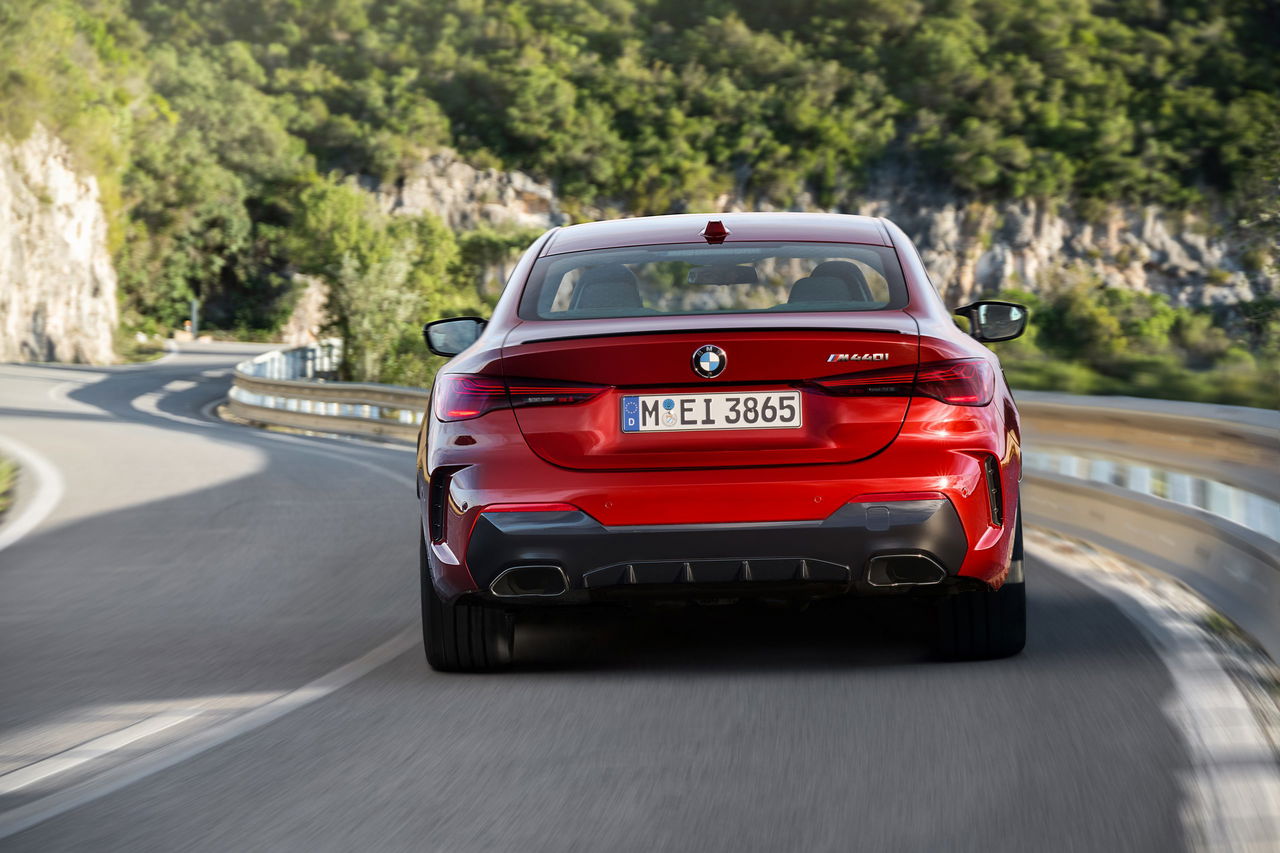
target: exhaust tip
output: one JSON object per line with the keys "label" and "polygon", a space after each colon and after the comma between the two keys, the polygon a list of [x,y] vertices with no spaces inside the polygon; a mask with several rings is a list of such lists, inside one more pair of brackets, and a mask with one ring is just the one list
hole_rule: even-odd
{"label": "exhaust tip", "polygon": [[933,558],[922,554],[891,554],[874,557],[869,561],[867,579],[869,584],[876,587],[889,587],[934,585],[943,581],[947,576],[946,570]]}
{"label": "exhaust tip", "polygon": [[564,594],[568,589],[568,580],[562,569],[554,565],[532,565],[512,567],[504,571],[490,583],[490,592],[498,598],[544,597],[554,597]]}

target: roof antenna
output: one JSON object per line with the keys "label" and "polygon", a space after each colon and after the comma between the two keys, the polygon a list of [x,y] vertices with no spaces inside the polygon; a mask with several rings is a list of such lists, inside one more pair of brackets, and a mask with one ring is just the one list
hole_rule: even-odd
{"label": "roof antenna", "polygon": [[708,244],[722,244],[727,236],[732,232],[724,225],[722,221],[713,219],[708,221],[700,233]]}

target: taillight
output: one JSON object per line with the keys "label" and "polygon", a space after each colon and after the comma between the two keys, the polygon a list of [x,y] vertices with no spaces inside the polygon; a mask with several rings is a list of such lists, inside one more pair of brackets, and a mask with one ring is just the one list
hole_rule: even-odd
{"label": "taillight", "polygon": [[472,375],[447,375],[439,378],[433,391],[435,415],[442,421],[452,421],[474,418],[507,405],[507,392],[505,384],[500,378]]}
{"label": "taillight", "polygon": [[815,385],[829,393],[844,396],[909,396],[917,394],[931,397],[952,405],[983,406],[990,402],[994,391],[994,374],[990,364],[984,359],[955,359],[925,363],[918,366],[884,368],[813,381]]}
{"label": "taillight", "polygon": [[990,402],[994,391],[994,375],[990,363],[983,359],[956,359],[946,361],[934,362],[920,365],[915,382],[915,392],[955,405],[972,406],[984,406]]}
{"label": "taillight", "polygon": [[607,386],[529,379],[508,379],[479,375],[457,374],[440,377],[433,392],[435,414],[441,421],[454,421],[475,418],[499,408],[576,404],[591,400],[607,390]]}

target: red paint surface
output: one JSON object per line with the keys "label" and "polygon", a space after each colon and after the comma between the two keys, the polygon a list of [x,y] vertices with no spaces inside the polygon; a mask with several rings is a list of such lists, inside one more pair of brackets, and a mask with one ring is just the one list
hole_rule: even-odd
{"label": "red paint surface", "polygon": [[[534,321],[518,319],[515,308],[533,262],[540,254],[629,245],[700,242],[706,216],[661,217],[584,225],[548,232],[521,259],[481,341],[445,366],[439,382],[455,374],[582,383],[606,387],[583,403],[493,409],[462,421],[429,420],[418,464],[428,473],[454,465],[444,542],[433,545],[442,591],[450,594],[476,588],[465,564],[466,540],[482,508],[508,504],[566,504],[580,508],[606,526],[823,519],[849,501],[917,498],[924,493],[946,497],[957,509],[970,548],[959,573],[995,584],[1003,582],[1012,545],[1013,524],[991,525],[981,461],[990,454],[999,460],[1007,521],[1015,519],[1022,458],[1016,409],[994,353],[957,330],[905,235],[888,220],[816,214],[723,214],[728,241],[805,240],[893,245],[902,268],[910,300],[902,310],[786,314],[767,320],[745,315]],[[805,423],[798,429],[623,434],[620,430],[620,397],[631,394],[788,390],[800,389]],[[889,352],[889,362],[867,363],[869,372],[960,359],[979,359],[974,396],[991,398],[984,406],[963,398],[956,406],[928,396],[843,396],[823,390],[814,380],[857,375],[857,365],[826,363],[830,352]],[[717,344],[729,355],[725,371],[713,380],[699,379],[690,368],[691,353],[703,344]]]}

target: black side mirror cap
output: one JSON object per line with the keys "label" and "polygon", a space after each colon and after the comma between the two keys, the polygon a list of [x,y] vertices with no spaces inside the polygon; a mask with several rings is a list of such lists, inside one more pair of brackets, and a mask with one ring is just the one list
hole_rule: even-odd
{"label": "black side mirror cap", "polygon": [[434,355],[449,358],[457,355],[472,345],[480,336],[487,324],[486,320],[477,317],[444,318],[423,325],[423,337],[428,348]]}
{"label": "black side mirror cap", "polygon": [[995,342],[1011,340],[1021,336],[1025,331],[1029,316],[1029,312],[1026,306],[1016,303],[996,300],[980,300],[956,309],[953,313],[966,317],[970,325],[970,336],[981,342]]}

